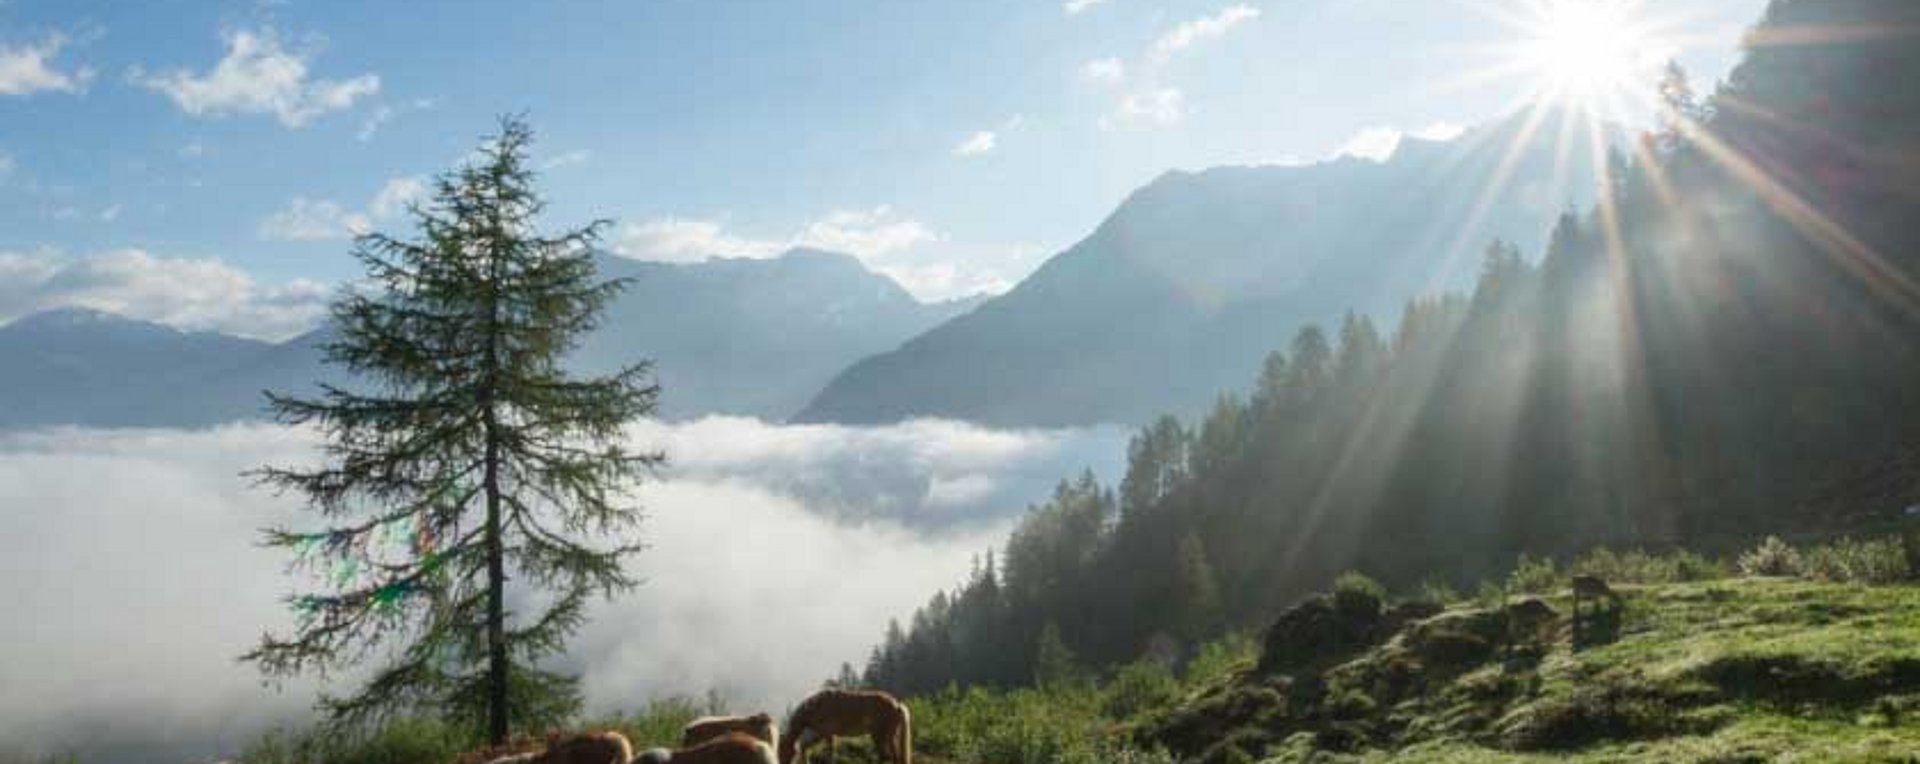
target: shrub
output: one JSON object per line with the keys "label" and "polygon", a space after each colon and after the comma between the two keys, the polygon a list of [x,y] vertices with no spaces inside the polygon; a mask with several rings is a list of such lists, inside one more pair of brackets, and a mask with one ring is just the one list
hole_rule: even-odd
{"label": "shrub", "polygon": [[1799,552],[1775,536],[1768,536],[1760,545],[1740,556],[1737,565],[1742,575],[1751,577],[1758,576],[1786,576],[1799,575],[1802,571],[1803,562]]}
{"label": "shrub", "polygon": [[1249,632],[1234,631],[1219,639],[1202,645],[1193,659],[1188,662],[1183,678],[1184,684],[1190,688],[1210,685],[1222,680],[1237,671],[1252,667],[1260,658],[1260,645]]}
{"label": "shrub", "polygon": [[1387,591],[1381,584],[1369,577],[1356,571],[1349,571],[1338,576],[1334,583],[1333,594],[1335,607],[1343,613],[1362,614],[1377,614],[1387,600]]}
{"label": "shrub", "polygon": [[1101,708],[1114,719],[1125,719],[1169,704],[1179,696],[1180,688],[1171,670],[1164,663],[1148,658],[1121,667],[1105,690]]}
{"label": "shrub", "polygon": [[1522,552],[1518,557],[1514,569],[1508,578],[1507,589],[1512,592],[1545,594],[1559,588],[1560,578],[1553,560],[1549,557],[1532,557]]}
{"label": "shrub", "polygon": [[1462,594],[1444,579],[1430,578],[1421,582],[1418,588],[1417,595],[1420,600],[1442,605],[1446,605],[1456,603],[1462,600]]}
{"label": "shrub", "polygon": [[1867,541],[1857,541],[1844,537],[1838,540],[1810,548],[1800,555],[1802,575],[1815,580],[1872,584],[1889,584],[1902,582],[1909,578],[1905,552],[1898,540],[1891,538]]}
{"label": "shrub", "polygon": [[1484,610],[1498,610],[1505,607],[1507,592],[1499,583],[1492,581],[1483,581],[1476,592],[1475,601],[1478,607]]}
{"label": "shrub", "polygon": [[1589,551],[1568,565],[1565,572],[1569,575],[1591,575],[1611,582],[1641,584],[1652,584],[1703,581],[1727,577],[1730,571],[1725,563],[1683,549],[1661,554],[1651,554],[1637,548],[1618,553],[1608,548],[1600,547]]}
{"label": "shrub", "polygon": [[618,730],[631,741],[637,749],[677,746],[686,723],[700,716],[721,711],[713,697],[704,702],[683,696],[672,696],[653,700],[637,712],[617,714],[606,718],[592,720],[582,725],[583,730]]}
{"label": "shrub", "polygon": [[282,729],[271,732],[247,747],[237,760],[243,764],[303,764],[323,762],[327,764],[404,764],[451,761],[478,743],[468,731],[437,719],[405,718],[364,734],[345,734],[325,728],[299,733]]}

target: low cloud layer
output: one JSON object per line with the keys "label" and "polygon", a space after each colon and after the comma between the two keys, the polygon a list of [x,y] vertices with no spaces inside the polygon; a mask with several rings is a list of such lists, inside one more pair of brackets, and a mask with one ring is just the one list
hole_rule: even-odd
{"label": "low cloud layer", "polygon": [[[590,711],[631,708],[653,697],[717,690],[740,706],[782,711],[846,660],[859,663],[889,617],[903,617],[935,589],[958,582],[973,555],[1001,541],[1013,518],[1061,477],[1086,465],[1111,478],[1120,461],[1124,434],[1116,430],[1005,432],[946,422],[917,422],[883,428],[784,427],[739,418],[636,428],[635,443],[668,448],[675,463],[636,497],[648,512],[643,534],[652,548],[633,563],[645,586],[617,602],[599,605],[562,663],[583,673]],[[0,436],[0,512],[0,608],[25,616],[0,623],[0,749],[89,750],[125,761],[206,759],[229,753],[275,723],[302,718],[316,688],[303,681],[274,693],[234,659],[265,630],[289,623],[278,597],[291,586],[278,553],[253,547],[257,527],[298,516],[296,502],[254,489],[238,473],[261,463],[307,459],[314,443],[303,433],[260,424],[192,432],[59,430]]]}

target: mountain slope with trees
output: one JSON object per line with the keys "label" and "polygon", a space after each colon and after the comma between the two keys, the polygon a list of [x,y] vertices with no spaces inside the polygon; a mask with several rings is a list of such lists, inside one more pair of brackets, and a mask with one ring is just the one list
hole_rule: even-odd
{"label": "mountain slope with trees", "polygon": [[1489,247],[1472,293],[1410,301],[1391,333],[1354,313],[1331,335],[1310,325],[1268,358],[1249,395],[1225,395],[1195,423],[1165,417],[1138,433],[1117,492],[1083,477],[1033,509],[996,560],[990,559],[958,591],[937,595],[906,627],[894,626],[868,666],[868,681],[915,693],[957,683],[1029,683],[1048,641],[1098,667],[1156,652],[1172,654],[1221,629],[1255,627],[1344,570],[1358,569],[1405,590],[1423,581],[1459,585],[1497,575],[1516,554],[1569,555],[1596,545],[1721,548],[1772,530],[1826,535],[1892,521],[1920,496],[1920,253],[1920,99],[1908,85],[1920,72],[1920,48],[1898,34],[1858,31],[1920,29],[1920,6],[1900,0],[1776,0],[1750,38],[1746,58],[1710,99],[1696,100],[1677,71],[1668,74],[1663,127],[1647,136],[1591,212],[1561,218],[1537,262],[1504,242]]}

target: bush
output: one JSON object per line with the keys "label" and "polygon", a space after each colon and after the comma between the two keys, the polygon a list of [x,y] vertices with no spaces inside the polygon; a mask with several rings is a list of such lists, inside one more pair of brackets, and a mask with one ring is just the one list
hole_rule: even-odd
{"label": "bush", "polygon": [[1893,584],[1908,580],[1909,574],[1905,551],[1897,539],[1891,538],[1869,541],[1856,541],[1849,538],[1842,539],[1810,548],[1800,555],[1801,574],[1811,579],[1832,582],[1875,584]]}
{"label": "bush", "polygon": [[704,703],[681,695],[652,700],[638,712],[619,714],[587,722],[580,728],[590,730],[616,730],[626,736],[638,750],[656,747],[675,747],[679,744],[684,726],[695,718],[722,710],[712,697]]}
{"label": "bush", "polygon": [[1430,602],[1441,605],[1447,605],[1459,602],[1463,599],[1459,591],[1444,579],[1430,578],[1420,583],[1417,590],[1417,597],[1422,601]]}
{"label": "bush", "polygon": [[1568,575],[1592,575],[1611,582],[1639,584],[1673,583],[1712,580],[1727,577],[1730,572],[1725,563],[1683,549],[1659,555],[1651,554],[1639,549],[1617,552],[1601,546],[1586,553],[1566,567]]}
{"label": "bush", "polygon": [[1737,565],[1742,575],[1751,577],[1762,576],[1793,576],[1802,574],[1803,562],[1799,552],[1775,536],[1768,536],[1760,545],[1740,556]]}
{"label": "bush", "polygon": [[1558,588],[1561,580],[1553,560],[1549,557],[1532,557],[1522,552],[1518,558],[1514,569],[1507,579],[1507,590],[1511,592],[1542,594],[1550,593]]}
{"label": "bush", "polygon": [[1362,614],[1377,614],[1387,600],[1387,592],[1384,586],[1364,574],[1354,571],[1349,571],[1338,576],[1334,583],[1333,594],[1335,607],[1343,613]]}
{"label": "bush", "polygon": [[242,764],[412,764],[419,762],[449,762],[479,743],[467,730],[437,719],[410,718],[397,720],[379,729],[363,734],[342,734],[335,730],[320,729],[304,732],[294,732],[284,729],[274,730],[247,747],[237,760]]}
{"label": "bush", "polygon": [[1023,689],[1001,692],[976,687],[965,689],[951,688],[912,700],[916,749],[965,762],[992,762],[996,764],[1087,764],[1118,759],[1119,742],[1109,739],[1103,709],[1103,694],[1082,683],[1037,689]]}
{"label": "bush", "polygon": [[1164,663],[1148,658],[1121,667],[1105,690],[1101,706],[1106,714],[1115,719],[1126,719],[1172,703],[1180,694],[1179,685],[1172,672]]}
{"label": "bush", "polygon": [[1186,666],[1183,681],[1189,689],[1213,684],[1228,677],[1235,672],[1249,668],[1258,662],[1260,655],[1260,646],[1250,633],[1240,631],[1230,633],[1218,640],[1202,645],[1195,656]]}

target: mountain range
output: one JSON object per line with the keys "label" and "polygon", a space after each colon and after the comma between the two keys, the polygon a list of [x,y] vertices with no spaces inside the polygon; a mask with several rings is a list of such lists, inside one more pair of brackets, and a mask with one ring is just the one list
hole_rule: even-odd
{"label": "mountain range", "polygon": [[[1132,194],[1088,237],[1050,259],[1011,291],[908,342],[896,350],[865,359],[838,376],[795,419],[807,422],[876,423],[922,416],[958,418],[995,425],[1050,426],[1143,422],[1162,413],[1194,414],[1222,391],[1244,387],[1268,352],[1279,348],[1302,323],[1336,320],[1347,309],[1390,318],[1409,297],[1470,285],[1485,247],[1497,237],[1537,254],[1559,212],[1591,203],[1600,177],[1583,116],[1561,110],[1520,113],[1443,142],[1408,138],[1386,162],[1349,158],[1305,166],[1220,167],[1199,172],[1169,172]],[[1619,131],[1598,132],[1605,145],[1618,145]]]}
{"label": "mountain range", "polygon": [[[906,339],[972,307],[974,300],[922,304],[889,278],[869,271],[852,256],[798,249],[770,259],[714,259],[697,263],[654,263],[603,255],[598,262],[601,277],[630,279],[628,289],[609,306],[605,322],[577,348],[573,361],[582,371],[598,372],[650,358],[662,387],[661,414],[672,419],[727,413],[777,419],[797,409],[839,370],[862,357],[893,348]],[[62,308],[23,317],[0,327],[0,428],[57,425],[191,427],[266,416],[262,391],[311,392],[315,381],[339,378],[321,361],[329,330],[324,326],[285,342],[273,343],[210,332],[191,332],[84,308]]]}

